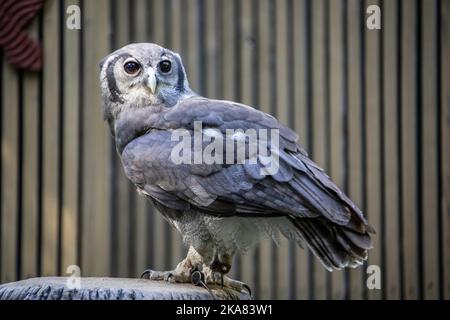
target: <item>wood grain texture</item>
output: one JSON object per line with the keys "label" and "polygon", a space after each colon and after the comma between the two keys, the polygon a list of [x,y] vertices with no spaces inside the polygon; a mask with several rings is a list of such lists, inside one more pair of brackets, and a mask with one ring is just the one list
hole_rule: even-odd
{"label": "wood grain texture", "polygon": [[[62,219],[61,224],[62,231],[61,242],[61,264],[59,272],[64,275],[68,266],[77,264],[77,250],[79,214],[78,192],[79,192],[78,180],[79,170],[78,156],[79,138],[80,93],[80,70],[79,66],[80,62],[79,52],[80,48],[80,31],[64,28],[64,55],[63,104],[64,108],[63,115],[63,154],[62,159],[63,163],[62,176],[63,174],[61,216]],[[72,5],[79,5],[79,0],[66,0],[64,3],[65,7]]]}
{"label": "wood grain texture", "polygon": [[[101,103],[99,90],[91,90],[98,87],[98,63],[109,52],[108,30],[109,2],[105,0],[95,2],[89,1],[84,1],[84,47],[90,49],[85,52],[83,71],[84,98],[83,105],[83,140],[81,141],[83,149],[83,183],[82,187],[83,197],[82,211],[83,215],[83,254],[81,270],[83,275],[101,275],[108,274],[110,266],[109,261],[110,257],[108,232],[110,227],[109,210],[109,205],[107,201],[108,181],[108,161],[110,137],[109,129],[104,124],[100,110]],[[106,10],[98,11],[96,6],[100,6]],[[96,46],[91,46],[94,42]]]}
{"label": "wood grain texture", "polygon": [[399,34],[397,17],[399,8],[396,2],[384,2],[385,13],[384,17],[383,44],[384,48],[383,57],[383,68],[384,78],[383,82],[384,98],[383,104],[384,120],[384,132],[385,140],[383,153],[385,182],[384,186],[385,204],[384,210],[385,222],[385,227],[386,258],[385,265],[382,271],[385,273],[385,283],[384,294],[387,299],[399,299],[401,294],[401,271],[400,258],[401,242],[399,242],[400,222],[400,200],[399,194],[400,188],[399,173],[400,163],[399,154],[401,151],[399,140],[399,117],[398,119],[400,105],[398,104],[400,92],[398,91],[399,79],[399,65],[397,64],[399,55]]}
{"label": "wood grain texture", "polygon": [[[125,176],[106,125],[102,120],[98,78],[98,61],[108,53],[131,42],[155,42],[181,53],[192,88],[208,97],[241,101],[276,116],[299,134],[301,144],[366,213],[377,231],[368,264],[381,265],[382,290],[366,290],[366,267],[329,274],[310,253],[282,240],[279,248],[266,238],[256,250],[236,259],[231,276],[246,281],[255,291],[258,298],[291,298],[304,299],[349,298],[353,299],[450,298],[450,155],[448,143],[450,136],[450,31],[450,4],[444,0],[361,1],[357,0],[139,0],[49,0],[28,30],[31,37],[42,37],[45,64],[42,73],[17,72],[1,60],[1,139],[0,282],[32,276],[64,274],[68,265],[81,263],[82,275],[134,277],[147,267],[157,270],[173,269],[186,252],[179,235],[135,190]],[[65,27],[66,9],[69,4],[81,5],[82,30],[70,30]],[[382,9],[382,31],[366,29],[367,7],[377,3]]]}
{"label": "wood grain texture", "polygon": [[[267,22],[269,18],[269,0],[263,0],[258,2],[259,12],[258,10],[257,19],[259,27],[259,32],[257,40],[258,44],[258,57],[260,76],[257,81],[258,89],[259,109],[265,112],[270,112],[270,78],[272,75],[269,65],[270,54],[269,31],[270,26]],[[261,251],[260,260],[260,270],[261,274],[260,279],[260,290],[258,293],[258,297],[262,299],[270,299],[273,284],[272,281],[267,281],[271,276],[272,267],[271,262],[271,255],[272,243],[270,239],[264,239],[259,246]]]}
{"label": "wood grain texture", "polygon": [[[288,32],[287,27],[287,0],[276,1],[275,12],[271,13],[276,15],[275,49],[276,60],[275,65],[275,81],[276,99],[276,116],[279,121],[287,125],[290,120],[289,110],[291,106],[288,105],[289,92],[288,73],[291,67],[287,56],[288,40],[287,36]],[[281,262],[278,269],[277,299],[288,299],[290,275],[288,265],[289,245],[289,241],[283,237],[281,237],[276,259]]]}
{"label": "wood grain texture", "polygon": [[[307,150],[314,161],[321,167],[326,169],[329,149],[327,149],[328,145],[326,130],[328,125],[326,119],[326,101],[325,97],[329,93],[325,90],[328,79],[326,78],[325,33],[326,35],[325,25],[326,13],[324,0],[312,1],[312,71],[313,69],[312,82],[313,89],[312,96],[312,144]],[[316,258],[311,255],[313,260],[315,286],[313,299],[323,299],[327,298],[327,272]]]}
{"label": "wood grain texture", "polygon": [[450,42],[450,3],[447,1],[441,1],[441,22],[440,31],[441,51],[440,55],[441,75],[441,85],[440,89],[441,95],[441,114],[440,118],[441,124],[440,132],[441,138],[441,176],[441,224],[441,230],[442,238],[439,240],[442,241],[440,254],[442,263],[441,267],[443,279],[441,279],[443,290],[441,298],[450,299],[450,166],[447,164],[450,163],[450,146],[448,142],[450,139],[450,80],[448,76],[450,73]]}
{"label": "wood grain texture", "polygon": [[403,240],[404,264],[403,268],[404,288],[404,298],[409,299],[417,299],[419,294],[418,282],[417,229],[417,161],[416,157],[417,151],[417,143],[416,139],[417,121],[415,114],[416,102],[416,95],[414,94],[417,90],[416,83],[417,72],[416,55],[415,48],[416,50],[416,7],[415,1],[410,3],[402,5],[402,18],[401,35],[402,53],[401,68],[402,72],[401,77],[401,126],[402,174],[402,194]]}
{"label": "wood grain texture", "polygon": [[[308,36],[307,13],[307,0],[293,1],[293,36],[294,40],[293,47],[293,70],[291,69],[293,76],[294,99],[292,107],[293,109],[293,115],[294,129],[299,135],[300,139],[300,143],[304,148],[308,149],[307,140],[308,142],[308,128],[309,124],[307,118],[307,114],[311,84],[308,78],[308,70],[307,66],[310,62],[310,53],[306,45]],[[308,279],[311,275],[308,274],[308,255],[307,250],[297,247],[295,251],[296,255],[296,266],[295,270],[296,274],[296,299],[306,299],[308,294]]]}
{"label": "wood grain texture", "polygon": [[[117,223],[117,261],[114,261],[117,272],[116,276],[126,277],[131,275],[132,270],[130,269],[131,255],[130,251],[131,241],[131,237],[130,204],[134,199],[134,191],[129,181],[126,177],[122,167],[120,158],[116,152],[113,153],[116,158],[115,179],[117,193],[114,197]],[[130,36],[131,36],[129,17],[135,14],[130,12],[131,8],[126,1],[116,1],[111,5],[115,5],[116,18],[115,25],[116,32],[113,51],[131,42]]]}
{"label": "wood grain texture", "polygon": [[[37,276],[38,268],[38,232],[37,228],[39,216],[39,134],[39,75],[35,73],[27,73],[23,74],[23,87],[26,91],[23,100],[22,118],[23,128],[22,148],[23,152],[22,158],[23,160],[21,169],[23,173],[22,194],[21,198],[23,211],[22,218],[22,233],[21,264],[20,277],[30,277]],[[28,29],[33,38],[38,36],[38,21],[36,18]]]}
{"label": "wood grain texture", "polygon": [[42,275],[54,275],[58,273],[57,266],[58,228],[59,200],[58,189],[60,169],[59,156],[59,115],[60,111],[59,104],[60,103],[59,96],[60,85],[59,78],[60,67],[59,36],[59,5],[57,1],[48,1],[44,5],[43,31],[45,35],[43,42],[44,50],[44,65],[46,66],[43,70],[43,142],[43,162],[42,201],[43,205],[42,210],[42,266]]}
{"label": "wood grain texture", "polygon": [[[381,167],[381,136],[380,107],[381,109],[380,70],[381,59],[380,52],[380,39],[381,32],[378,30],[371,30],[365,29],[365,44],[366,59],[365,70],[366,100],[365,111],[366,119],[365,121],[367,133],[365,142],[366,146],[366,172],[364,173],[366,177],[366,196],[367,204],[365,213],[377,233],[372,235],[374,248],[370,251],[367,265],[381,265],[381,237],[383,237],[383,231],[381,228],[381,199],[381,175],[380,171]],[[377,299],[381,298],[381,290],[374,289],[368,291],[368,299]],[[365,2],[365,7],[374,4],[379,5],[379,2],[370,0]]]}
{"label": "wood grain texture", "polygon": [[[328,67],[327,73],[329,75],[327,87],[329,91],[325,93],[327,97],[326,107],[328,120],[324,123],[324,127],[329,127],[325,132],[329,141],[328,147],[329,157],[326,165],[330,176],[340,188],[344,189],[346,185],[346,174],[344,149],[346,140],[345,132],[347,107],[346,76],[346,66],[344,62],[345,57],[344,46],[344,30],[343,26],[344,20],[344,1],[331,1],[328,8],[329,12],[328,37],[329,52],[326,59]],[[331,274],[331,285],[332,291],[330,296],[334,299],[344,299],[346,295],[344,279],[344,271],[338,271]]]}
{"label": "wood grain texture", "polygon": [[434,23],[425,23],[432,20],[437,16],[437,11],[436,1],[429,1],[426,5],[422,3],[421,10],[422,28],[420,37],[422,52],[420,64],[422,72],[420,76],[422,88],[421,97],[421,119],[417,119],[421,122],[421,143],[422,147],[420,160],[422,164],[420,171],[422,185],[427,187],[421,189],[423,193],[418,196],[423,199],[421,203],[423,240],[420,250],[424,266],[423,273],[423,298],[428,299],[437,299],[439,296],[439,261],[438,254],[439,238],[436,232],[439,228],[438,191],[438,181],[437,140],[437,123],[438,119],[437,112],[437,71],[436,65],[437,49],[437,25]]}
{"label": "wood grain texture", "polygon": [[18,206],[17,199],[18,185],[17,174],[19,165],[17,162],[19,133],[18,128],[19,115],[18,108],[18,75],[3,59],[2,70],[2,76],[4,80],[8,79],[8,81],[4,81],[2,91],[6,93],[2,97],[2,166],[2,182],[1,225],[2,230],[1,234],[2,238],[1,245],[1,268],[2,272],[1,279],[2,282],[13,281],[18,278],[16,266],[18,250],[17,245],[17,222]]}
{"label": "wood grain texture", "polygon": [[[363,44],[361,35],[363,31],[360,27],[363,23],[363,19],[360,15],[362,3],[358,0],[349,0],[347,7],[347,15],[348,19],[347,26],[348,48],[348,143],[348,190],[350,198],[362,209],[363,209],[363,158],[361,150],[363,143],[363,129],[361,121],[363,104],[363,84],[361,80],[364,68],[362,59],[361,50]],[[362,282],[364,270],[360,268],[351,270],[349,278],[350,284],[350,299],[362,299],[365,286]]]}
{"label": "wood grain texture", "polygon": [[[253,96],[252,94],[254,89],[253,87],[256,83],[256,79],[255,79],[252,61],[257,53],[254,51],[254,47],[252,29],[253,18],[252,11],[252,1],[243,1],[239,3],[238,10],[241,12],[240,29],[238,40],[240,44],[240,52],[239,52],[241,64],[241,70],[240,79],[242,90],[241,102],[250,105],[254,105],[252,100]],[[241,280],[253,287],[253,275],[256,271],[255,266],[252,262],[254,258],[254,252],[251,250],[241,258],[242,268],[242,273]]]}

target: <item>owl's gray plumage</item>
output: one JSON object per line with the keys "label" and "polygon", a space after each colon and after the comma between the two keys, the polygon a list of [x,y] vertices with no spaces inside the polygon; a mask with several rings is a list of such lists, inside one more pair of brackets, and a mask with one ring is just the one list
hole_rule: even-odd
{"label": "owl's gray plumage", "polygon": [[[357,207],[306,154],[299,145],[297,135],[271,116],[255,109],[234,102],[208,99],[195,94],[189,87],[187,78],[180,56],[156,44],[129,44],[102,60],[100,76],[102,91],[104,115],[114,135],[117,149],[127,176],[142,194],[149,198],[171,224],[180,231],[185,242],[190,245],[202,256],[205,263],[212,266],[225,264],[228,272],[233,254],[245,251],[265,236],[276,238],[278,232],[302,245],[306,244],[329,270],[361,264],[372,244],[369,234],[373,230]],[[224,139],[230,139],[226,134],[226,129],[279,129],[280,139],[280,168],[275,175],[262,175],[260,163],[226,164],[174,164],[171,160],[171,150],[179,142],[170,140],[172,132],[177,129],[186,129],[192,132],[194,121],[202,121],[203,126],[215,130]],[[124,70],[124,64],[128,61],[136,61],[140,67],[139,75],[129,75]],[[172,68],[168,73],[161,72],[159,65],[163,59],[170,61]]]}

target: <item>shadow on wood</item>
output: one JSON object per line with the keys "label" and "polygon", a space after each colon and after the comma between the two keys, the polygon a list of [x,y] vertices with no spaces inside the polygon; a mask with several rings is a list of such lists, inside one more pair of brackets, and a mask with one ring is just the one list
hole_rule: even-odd
{"label": "shadow on wood", "polygon": [[[0,300],[209,300],[214,299],[206,289],[189,284],[174,284],[161,281],[153,281],[145,279],[111,278],[95,278],[91,277],[81,278],[81,288],[71,290],[67,285],[68,277],[43,277],[39,278],[32,278],[20,281],[0,285]],[[211,287],[213,293],[216,299],[225,300],[247,300],[252,298],[248,294],[226,289],[222,289],[218,287]]]}

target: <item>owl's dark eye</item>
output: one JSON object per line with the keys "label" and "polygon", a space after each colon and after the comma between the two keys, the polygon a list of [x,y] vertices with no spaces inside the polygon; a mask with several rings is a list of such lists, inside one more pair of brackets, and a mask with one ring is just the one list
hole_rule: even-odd
{"label": "owl's dark eye", "polygon": [[140,69],[140,65],[137,62],[131,61],[124,63],[124,68],[125,72],[131,75],[134,75],[138,73]]}
{"label": "owl's dark eye", "polygon": [[159,63],[159,70],[160,68],[161,72],[166,73],[170,72],[171,68],[171,62],[168,60],[164,60]]}

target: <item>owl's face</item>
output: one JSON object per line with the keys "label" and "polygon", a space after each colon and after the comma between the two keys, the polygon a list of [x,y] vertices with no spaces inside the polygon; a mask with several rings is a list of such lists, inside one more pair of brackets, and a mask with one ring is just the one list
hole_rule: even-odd
{"label": "owl's face", "polygon": [[154,106],[163,104],[168,107],[174,105],[184,95],[190,92],[184,68],[180,56],[172,51],[151,43],[138,43],[128,45],[112,53],[103,59],[100,65],[100,79],[104,106],[105,116],[115,118],[120,111],[129,107],[143,107]]}

